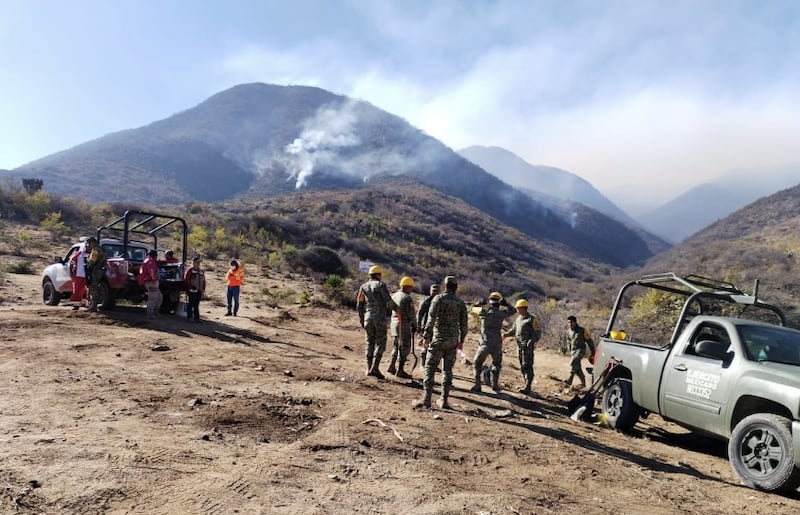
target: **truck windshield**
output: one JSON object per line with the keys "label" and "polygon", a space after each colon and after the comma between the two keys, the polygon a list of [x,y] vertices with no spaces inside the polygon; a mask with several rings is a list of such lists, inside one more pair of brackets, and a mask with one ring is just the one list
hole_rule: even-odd
{"label": "truck windshield", "polygon": [[744,345],[749,359],[755,361],[765,361],[795,365],[800,365],[800,332],[785,328],[754,325],[739,325],[738,330],[740,338]]}

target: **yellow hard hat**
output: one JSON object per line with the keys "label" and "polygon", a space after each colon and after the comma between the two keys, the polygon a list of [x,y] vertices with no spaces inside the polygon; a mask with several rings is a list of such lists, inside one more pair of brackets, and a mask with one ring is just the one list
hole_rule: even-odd
{"label": "yellow hard hat", "polygon": [[402,277],[399,283],[400,287],[410,286],[413,287],[414,285],[414,281],[411,277],[407,276],[403,276],[405,277]]}
{"label": "yellow hard hat", "polygon": [[374,265],[369,268],[368,273],[369,275],[378,274],[382,274],[383,272],[380,266],[376,265]]}
{"label": "yellow hard hat", "polygon": [[515,308],[522,308],[520,307],[528,308],[529,305],[527,300],[523,299],[518,299],[515,304]]}
{"label": "yellow hard hat", "polygon": [[498,300],[502,299],[502,296],[500,292],[495,291],[490,294],[489,297],[490,300]]}

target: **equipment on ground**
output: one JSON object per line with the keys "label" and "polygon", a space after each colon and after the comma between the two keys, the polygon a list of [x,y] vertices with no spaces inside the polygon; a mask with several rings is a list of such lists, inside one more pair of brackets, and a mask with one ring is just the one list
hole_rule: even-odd
{"label": "equipment on ground", "polygon": [[583,397],[576,395],[568,402],[568,410],[570,414],[570,418],[575,421],[579,420],[590,421],[593,414],[593,410],[596,398],[605,386],[608,377],[611,371],[619,364],[618,360],[611,358],[606,365],[601,373],[586,392]]}

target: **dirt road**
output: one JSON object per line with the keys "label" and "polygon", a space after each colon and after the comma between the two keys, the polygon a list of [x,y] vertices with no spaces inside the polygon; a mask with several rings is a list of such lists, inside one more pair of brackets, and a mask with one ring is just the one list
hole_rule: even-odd
{"label": "dirt road", "polygon": [[[739,486],[725,457],[725,444],[691,435],[653,416],[639,423],[635,435],[627,436],[599,426],[569,421],[564,402],[573,395],[549,376],[565,374],[568,359],[546,351],[536,352],[536,391],[530,398],[516,393],[521,377],[509,344],[501,377],[507,389],[501,394],[468,392],[470,368],[458,362],[452,410],[411,410],[411,401],[421,395],[419,366],[414,372],[417,382],[364,378],[362,337],[355,313],[318,304],[268,306],[257,299],[259,287],[247,282],[241,317],[224,317],[219,302],[202,302],[203,324],[189,324],[179,316],[146,321],[143,307],[123,306],[106,314],[39,305],[38,277],[5,274],[0,307],[0,513],[484,513],[501,514],[562,513],[800,513],[800,495],[782,496],[761,493]],[[263,279],[264,284],[292,288],[285,280]],[[211,295],[221,300],[221,284],[211,281]],[[472,354],[477,337],[471,334],[466,353]]]}

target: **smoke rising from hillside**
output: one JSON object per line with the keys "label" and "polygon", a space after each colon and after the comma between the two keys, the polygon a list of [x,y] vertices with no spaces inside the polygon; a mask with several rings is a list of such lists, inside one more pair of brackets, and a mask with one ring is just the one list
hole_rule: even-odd
{"label": "smoke rising from hillside", "polygon": [[299,137],[285,147],[285,152],[295,158],[290,164],[290,177],[296,179],[295,187],[300,188],[306,185],[308,178],[313,174],[316,167],[322,165],[332,165],[338,158],[339,150],[360,144],[360,140],[355,133],[354,128],[356,117],[353,106],[355,102],[347,102],[340,106],[325,106],[319,109],[315,115],[304,123],[305,128]]}

